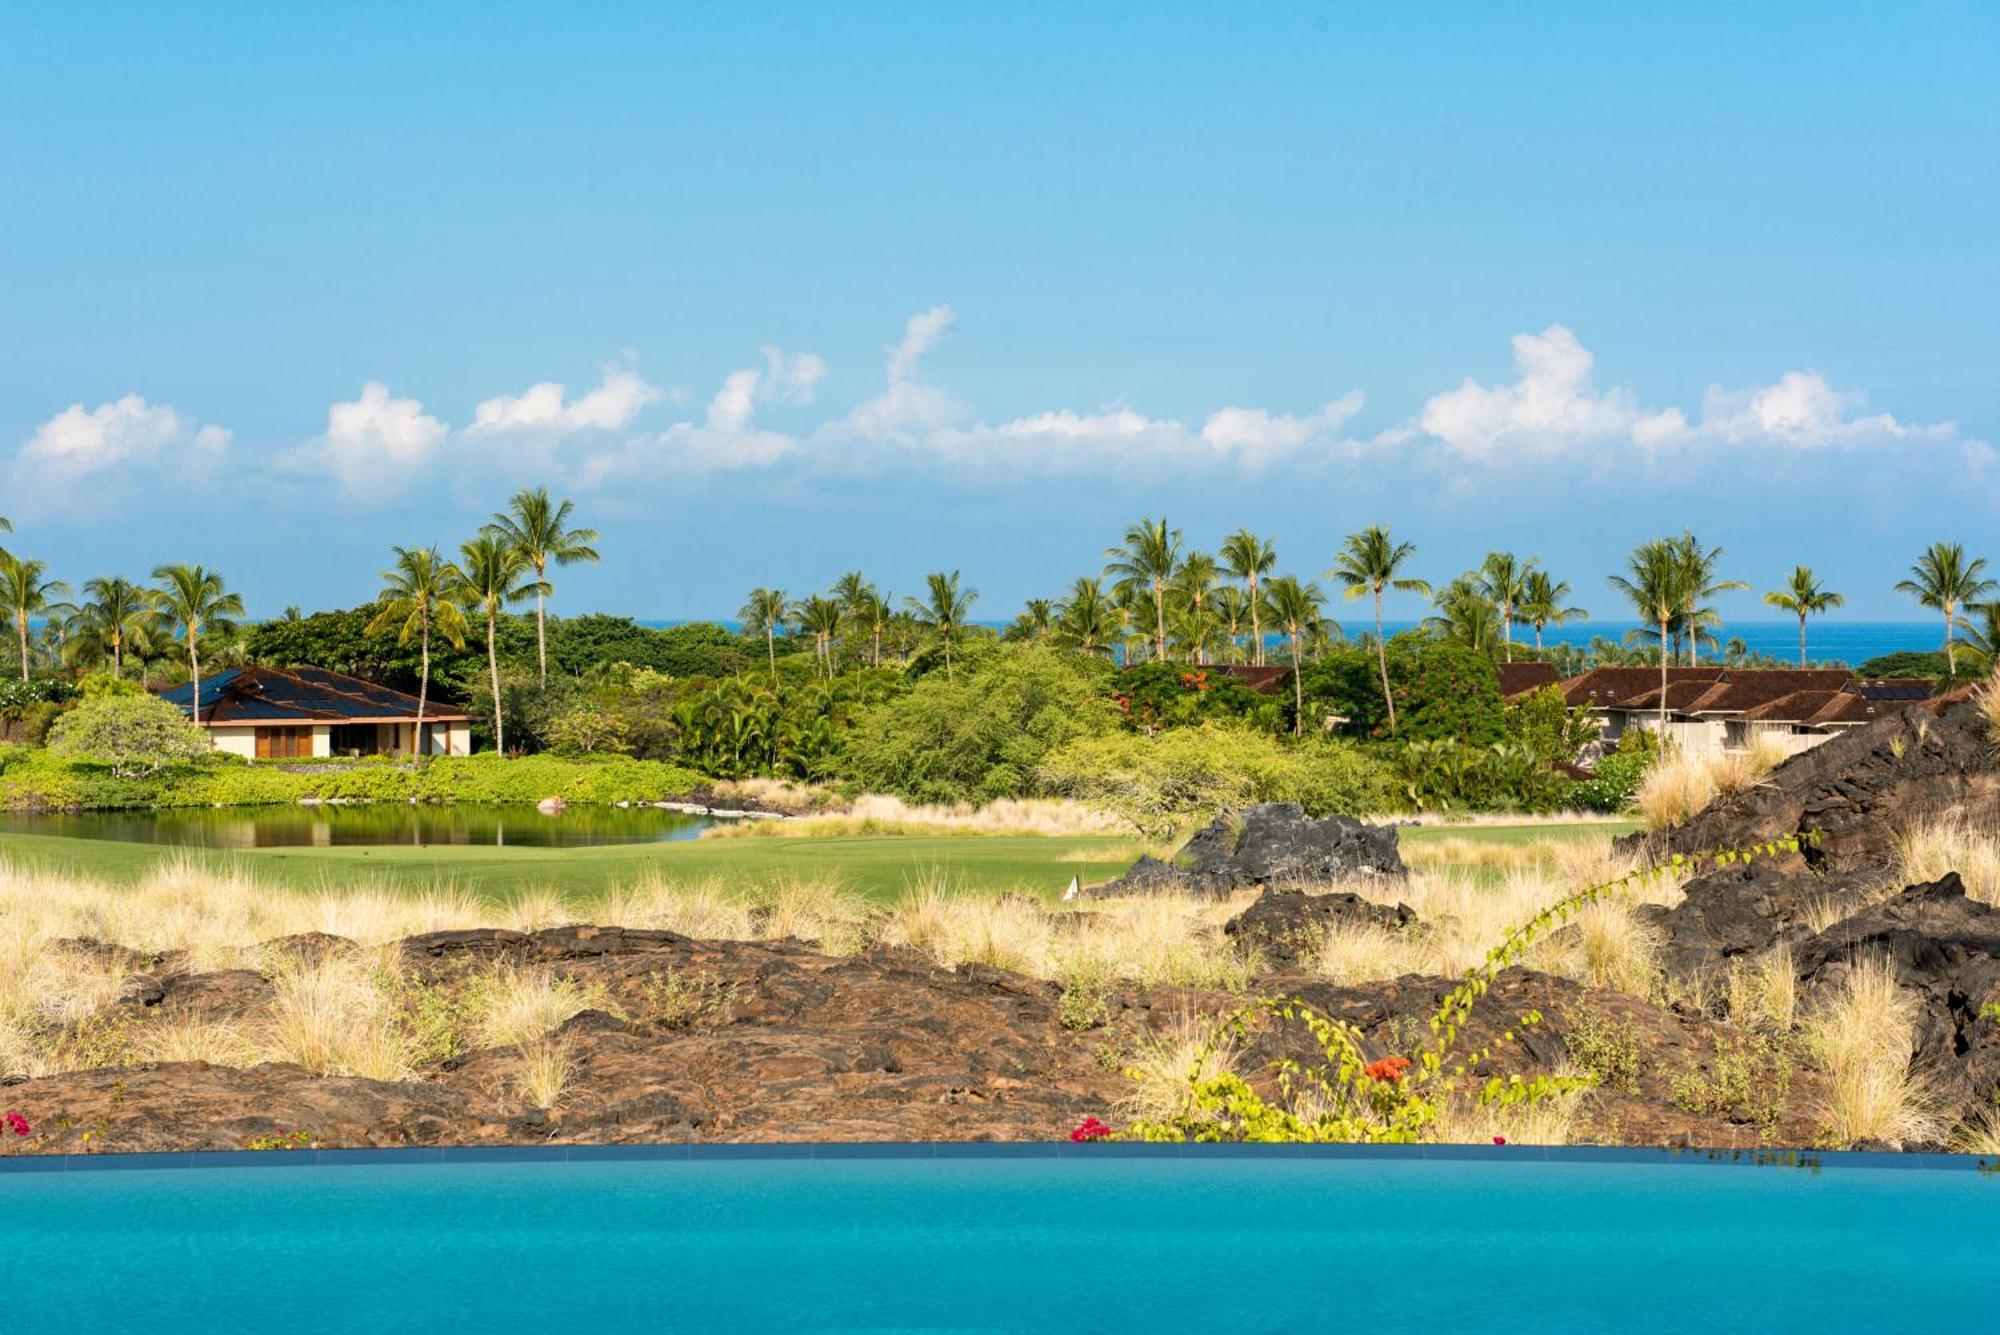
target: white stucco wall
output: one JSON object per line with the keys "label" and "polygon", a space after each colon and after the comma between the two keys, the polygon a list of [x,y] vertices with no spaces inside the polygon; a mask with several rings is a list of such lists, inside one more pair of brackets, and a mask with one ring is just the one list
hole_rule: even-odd
{"label": "white stucco wall", "polygon": [[216,727],[208,729],[215,749],[250,759],[255,757],[255,727]]}
{"label": "white stucco wall", "polygon": [[326,725],[315,725],[312,729],[312,745],[311,754],[315,757],[326,757],[331,755],[331,727]]}

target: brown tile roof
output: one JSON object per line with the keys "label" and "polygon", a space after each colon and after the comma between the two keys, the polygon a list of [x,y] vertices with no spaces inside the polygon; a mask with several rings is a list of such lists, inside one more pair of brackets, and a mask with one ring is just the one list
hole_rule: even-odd
{"label": "brown tile roof", "polygon": [[1852,686],[1853,673],[1845,669],[1748,669],[1731,671],[1687,707],[1687,713],[1741,713],[1800,691],[1837,691]]}
{"label": "brown tile roof", "polygon": [[1872,700],[1849,689],[1796,691],[1745,711],[1742,716],[1745,721],[1766,722],[1789,722],[1814,727],[1860,725],[1897,712],[1905,706],[1898,702]]}
{"label": "brown tile roof", "polygon": [[1496,663],[1502,697],[1510,700],[1545,687],[1560,686],[1561,680],[1552,664],[1540,662]]}
{"label": "brown tile roof", "polygon": [[1264,694],[1273,694],[1282,690],[1289,691],[1291,668],[1286,666],[1219,665],[1200,670],[1217,673],[1240,683],[1253,691]]}
{"label": "brown tile roof", "polygon": [[[1612,707],[1659,687],[1662,673],[1657,666],[1647,667],[1597,667],[1561,682],[1566,702],[1571,707],[1585,706]],[[1666,670],[1669,684],[1680,680],[1714,682],[1725,672],[1721,667],[1670,667]]]}
{"label": "brown tile roof", "polygon": [[[199,722],[208,725],[307,722],[339,723],[413,721],[418,710],[416,696],[330,670],[304,667],[289,670],[252,666],[224,670],[202,678]],[[459,721],[469,717],[462,710],[434,699],[426,702],[425,721]],[[192,705],[193,684],[185,683],[161,693],[161,698],[188,711]]]}

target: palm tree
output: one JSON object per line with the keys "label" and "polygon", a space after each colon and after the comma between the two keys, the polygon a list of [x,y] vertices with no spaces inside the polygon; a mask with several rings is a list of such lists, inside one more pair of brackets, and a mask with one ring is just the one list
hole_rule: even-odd
{"label": "palm tree", "polygon": [[1010,625],[1006,632],[1006,638],[1017,641],[1044,642],[1054,630],[1058,609],[1056,600],[1033,598],[1026,601],[1023,610]]}
{"label": "palm tree", "polygon": [[778,683],[775,662],[775,634],[787,624],[791,605],[784,591],[759,586],[752,590],[738,615],[746,632],[753,635],[761,634],[767,640],[767,656],[772,687],[775,693]]}
{"label": "palm tree", "polygon": [[1108,649],[1119,630],[1118,611],[1106,596],[1098,578],[1079,577],[1058,612],[1057,631],[1063,638],[1088,656]]}
{"label": "palm tree", "polygon": [[1511,662],[1511,629],[1518,606],[1525,600],[1527,579],[1537,570],[1538,560],[1532,556],[1524,561],[1518,560],[1512,552],[1489,552],[1473,579],[1476,590],[1498,610],[1505,662]]}
{"label": "palm tree", "polygon": [[463,587],[463,576],[456,566],[441,558],[435,546],[415,549],[395,546],[395,567],[380,574],[385,586],[378,596],[379,610],[366,629],[371,636],[396,630],[399,644],[407,647],[414,639],[420,644],[420,685],[412,754],[419,757],[425,754],[425,723],[433,631],[443,636],[454,647],[463,649],[469,627],[462,607],[454,599],[454,592]]}
{"label": "palm tree", "polygon": [[599,561],[599,554],[592,545],[599,537],[594,529],[567,527],[575,505],[570,499],[554,502],[544,486],[518,491],[505,513],[497,514],[487,528],[516,548],[535,577],[531,586],[536,602],[538,663],[541,684],[547,686],[545,599],[553,590],[547,576],[549,567]]}
{"label": "palm tree", "polygon": [[199,638],[203,633],[226,634],[235,630],[234,618],[245,614],[240,595],[227,591],[222,576],[199,565],[169,564],[156,567],[152,576],[160,584],[151,594],[157,612],[173,629],[174,637],[186,639],[193,690],[192,718],[199,723],[201,707]]}
{"label": "palm tree", "polygon": [[49,610],[58,598],[67,598],[70,591],[65,583],[45,579],[47,564],[42,560],[21,558],[0,550],[0,597],[13,615],[16,625],[23,683],[30,679],[30,660],[28,626],[30,618]]}
{"label": "palm tree", "polygon": [[833,676],[832,642],[843,620],[843,607],[833,598],[820,595],[813,595],[799,601],[792,610],[792,618],[801,630],[812,637],[815,655],[816,670],[823,669],[826,677],[831,680]]}
{"label": "palm tree", "polygon": [[1262,599],[1260,593],[1260,580],[1275,568],[1276,553],[1273,543],[1254,534],[1246,526],[1224,540],[1219,549],[1222,567],[1230,576],[1244,582],[1252,628],[1253,646],[1252,661],[1257,665],[1264,665],[1265,652],[1261,630]]}
{"label": "palm tree", "polygon": [[1973,667],[1989,675],[2000,669],[2000,602],[1989,601],[1966,605],[1966,611],[1977,615],[1978,621],[1963,620],[1964,637],[1957,641],[1959,647],[1965,650],[1971,658]]}
{"label": "palm tree", "polygon": [[1786,589],[1767,591],[1762,598],[1767,605],[1792,612],[1798,618],[1799,668],[1807,666],[1807,619],[1809,615],[1822,613],[1844,605],[1844,595],[1824,588],[1809,566],[1795,566]]}
{"label": "palm tree", "polygon": [[1543,628],[1549,625],[1561,626],[1570,622],[1588,620],[1588,613],[1580,607],[1564,605],[1572,593],[1568,581],[1556,581],[1544,570],[1537,568],[1528,572],[1521,598],[1515,610],[1516,615],[1535,629],[1535,646],[1538,657],[1543,651]]}
{"label": "palm tree", "polygon": [[1213,595],[1216,617],[1226,632],[1230,661],[1238,661],[1243,649],[1241,634],[1244,621],[1250,617],[1250,597],[1246,590],[1232,585],[1222,585]]}
{"label": "palm tree", "polygon": [[1740,580],[1722,580],[1717,578],[1716,571],[1723,553],[1720,547],[1705,550],[1693,533],[1685,531],[1679,538],[1672,540],[1674,558],[1681,568],[1679,580],[1682,604],[1678,611],[1688,638],[1690,667],[1698,664],[1698,647],[1707,629],[1722,624],[1719,615],[1712,609],[1701,605],[1702,601],[1725,591],[1749,589],[1749,584]]}
{"label": "palm tree", "polygon": [[1609,582],[1632,602],[1641,619],[1657,625],[1659,637],[1660,696],[1659,719],[1661,737],[1665,737],[1667,680],[1670,647],[1669,634],[1671,625],[1687,604],[1684,589],[1689,567],[1680,558],[1675,539],[1664,539],[1641,543],[1628,558],[1628,575],[1611,575]]}
{"label": "palm tree", "polygon": [[1301,637],[1321,618],[1325,597],[1317,584],[1299,581],[1295,576],[1285,575],[1271,579],[1265,590],[1273,617],[1283,628],[1290,645],[1295,693],[1295,736],[1302,735],[1303,717]]}
{"label": "palm tree", "polygon": [[1208,602],[1216,589],[1216,579],[1222,572],[1215,559],[1204,552],[1189,552],[1168,584],[1171,592],[1188,614],[1186,623],[1198,641],[1194,650],[1194,663],[1201,664],[1208,662],[1207,641],[1215,625],[1208,615]]}
{"label": "palm tree", "polygon": [[952,677],[952,643],[962,629],[970,608],[978,596],[977,591],[961,589],[959,572],[955,570],[949,573],[933,572],[926,576],[927,593],[923,600],[908,599],[905,604],[920,623],[932,629],[943,645],[947,679]]}
{"label": "palm tree", "polygon": [[497,622],[502,608],[539,592],[543,585],[533,577],[533,566],[525,550],[491,525],[461,545],[461,555],[449,596],[467,607],[479,609],[485,619],[489,680],[494,711],[495,753],[504,755],[504,726],[501,689],[497,663]]}
{"label": "palm tree", "polygon": [[1438,590],[1433,599],[1434,613],[1423,621],[1423,627],[1443,640],[1489,656],[1495,650],[1494,640],[1501,636],[1505,618],[1498,604],[1487,591],[1491,586],[1483,570],[1461,576]]}
{"label": "palm tree", "polygon": [[[873,620],[873,610],[879,601],[875,588],[858,569],[844,574],[833,585],[831,595],[839,608],[842,619],[858,629],[869,629]],[[857,667],[860,660],[857,654]]]}
{"label": "palm tree", "polygon": [[1415,551],[1414,543],[1393,543],[1388,527],[1372,525],[1348,537],[1328,576],[1339,579],[1349,600],[1371,593],[1373,598],[1378,668],[1387,706],[1390,732],[1397,728],[1395,707],[1386,664],[1386,641],[1383,624],[1383,595],[1387,589],[1431,595],[1430,585],[1421,579],[1402,577],[1398,572]]}
{"label": "palm tree", "polygon": [[1911,578],[1897,582],[1896,590],[1916,598],[1921,606],[1942,611],[1946,624],[1945,651],[1949,677],[1955,679],[1955,661],[1953,632],[1959,623],[1958,610],[1982,599],[1996,588],[1995,581],[1983,575],[1988,563],[1984,557],[1967,559],[1962,543],[1936,542],[1923,554],[1912,568]]}
{"label": "palm tree", "polygon": [[87,580],[82,590],[86,601],[80,611],[80,633],[108,649],[114,667],[114,677],[122,677],[122,661],[128,644],[143,652],[147,649],[155,619],[154,603],[148,591],[120,577],[97,577]]}
{"label": "palm tree", "polygon": [[1157,521],[1143,520],[1127,530],[1122,545],[1107,549],[1106,554],[1110,559],[1104,573],[1129,587],[1150,589],[1155,613],[1155,657],[1158,662],[1166,659],[1166,630],[1165,589],[1178,568],[1182,535],[1179,529],[1169,529],[1166,518]]}

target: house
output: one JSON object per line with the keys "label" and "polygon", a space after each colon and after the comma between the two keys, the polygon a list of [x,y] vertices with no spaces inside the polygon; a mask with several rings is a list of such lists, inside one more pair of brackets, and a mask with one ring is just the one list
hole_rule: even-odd
{"label": "house", "polygon": [[[354,677],[317,668],[241,667],[203,676],[199,706],[195,707],[192,682],[160,693],[161,698],[179,707],[210,734],[217,749],[254,759],[412,753],[418,750],[416,731],[418,697]],[[466,713],[432,699],[424,710],[422,754],[465,755],[470,753],[470,718]]]}
{"label": "house", "polygon": [[1929,697],[1930,684],[1920,679],[1857,679],[1848,669],[1748,669],[1717,667],[1668,668],[1664,687],[1659,668],[1597,668],[1562,683],[1566,700],[1573,707],[1592,707],[1602,720],[1604,742],[1613,743],[1632,727],[1661,733],[1684,752],[1711,754],[1769,744],[1795,755],[1840,732],[1859,727]]}

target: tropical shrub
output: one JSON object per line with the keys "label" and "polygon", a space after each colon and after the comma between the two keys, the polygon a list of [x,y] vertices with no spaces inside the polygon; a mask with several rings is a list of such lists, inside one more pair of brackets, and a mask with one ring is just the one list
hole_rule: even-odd
{"label": "tropical shrub", "polygon": [[1270,729],[1277,730],[1289,703],[1254,691],[1215,668],[1194,665],[1149,663],[1120,670],[1110,683],[1114,698],[1128,726],[1145,731],[1212,721],[1251,719]]}
{"label": "tropical shrub", "polygon": [[1116,812],[1148,835],[1164,835],[1225,810],[1266,801],[1296,802],[1311,815],[1358,814],[1381,809],[1388,796],[1387,772],[1380,763],[1354,744],[1328,739],[1297,745],[1242,727],[1204,726],[1170,730],[1149,736],[1123,732],[1078,740],[1048,754],[1037,768],[1034,781],[1043,795],[1069,797]]}
{"label": "tropical shrub", "polygon": [[1586,707],[1572,708],[1567,705],[1560,687],[1546,686],[1529,693],[1521,699],[1503,706],[1503,724],[1510,739],[1526,747],[1546,763],[1574,764],[1584,748],[1599,737],[1600,724],[1594,711]]}
{"label": "tropical shrub", "polygon": [[923,802],[982,801],[1035,794],[1037,769],[1050,752],[1076,740],[1106,734],[1118,726],[1118,715],[1103,681],[1109,666],[1039,647],[998,646],[960,663],[953,676],[930,672],[906,693],[865,708],[854,717],[837,762],[840,775],[866,791],[890,793]]}
{"label": "tropical shrub", "polygon": [[[1499,741],[1504,734],[1503,703],[1493,662],[1487,654],[1423,635],[1407,633],[1392,637],[1386,651],[1390,681],[1396,696],[1399,740],[1447,739],[1477,743]],[[1308,721],[1334,714],[1349,720],[1343,730],[1361,736],[1381,737],[1387,735],[1387,712],[1373,655],[1357,645],[1336,645],[1303,669],[1302,683]]]}
{"label": "tropical shrub", "polygon": [[52,728],[48,749],[59,757],[108,765],[114,775],[125,778],[151,774],[169,765],[200,760],[211,754],[211,742],[201,729],[188,721],[179,708],[151,695],[104,695],[88,700],[65,714]]}

